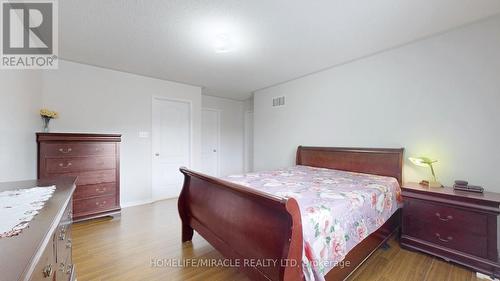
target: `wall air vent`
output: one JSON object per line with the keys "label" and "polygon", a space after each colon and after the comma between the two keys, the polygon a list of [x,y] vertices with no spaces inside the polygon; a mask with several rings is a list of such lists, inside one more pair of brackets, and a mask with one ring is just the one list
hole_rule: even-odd
{"label": "wall air vent", "polygon": [[277,97],[273,98],[273,101],[272,106],[275,107],[280,107],[285,105],[285,96],[280,96],[282,97]]}

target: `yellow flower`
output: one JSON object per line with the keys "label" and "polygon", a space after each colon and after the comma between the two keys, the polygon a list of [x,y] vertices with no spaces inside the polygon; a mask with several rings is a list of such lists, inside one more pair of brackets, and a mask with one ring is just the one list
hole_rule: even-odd
{"label": "yellow flower", "polygon": [[59,114],[55,111],[52,111],[44,108],[40,110],[40,115],[45,118],[49,118],[51,119],[58,118]]}

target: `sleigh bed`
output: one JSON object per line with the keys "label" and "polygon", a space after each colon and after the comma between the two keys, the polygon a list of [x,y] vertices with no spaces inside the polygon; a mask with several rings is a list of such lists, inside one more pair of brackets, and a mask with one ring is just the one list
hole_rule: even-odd
{"label": "sleigh bed", "polygon": [[[180,168],[186,178],[178,202],[179,213],[182,221],[182,242],[191,241],[194,229],[225,257],[236,261],[240,270],[248,275],[251,280],[277,280],[297,281],[306,280],[302,263],[303,259],[308,254],[304,252],[304,226],[298,201],[293,197],[279,196],[224,179],[215,178],[186,169]],[[297,150],[296,164],[314,170],[320,168],[368,174],[394,178],[400,186],[402,180],[402,169],[403,149],[308,147],[299,146]],[[334,267],[323,277],[327,280],[344,280],[353,272],[376,250],[388,239],[399,231],[401,211],[397,209],[373,232],[362,239],[343,258],[342,263]]]}

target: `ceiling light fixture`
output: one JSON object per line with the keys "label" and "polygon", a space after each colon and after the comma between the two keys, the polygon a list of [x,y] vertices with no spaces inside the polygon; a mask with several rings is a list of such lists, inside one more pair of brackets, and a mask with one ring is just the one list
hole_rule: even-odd
{"label": "ceiling light fixture", "polygon": [[224,19],[219,17],[215,19],[207,18],[200,19],[194,23],[191,35],[193,39],[193,43],[198,47],[200,52],[210,56],[214,54],[223,54],[230,55],[227,53],[237,53],[241,54],[247,51],[249,44],[249,36],[248,32],[239,21],[228,18]]}
{"label": "ceiling light fixture", "polygon": [[217,34],[214,39],[214,44],[213,42],[215,52],[218,53],[225,53],[229,52],[233,50],[233,43],[230,36],[227,34],[222,33],[224,34]]}

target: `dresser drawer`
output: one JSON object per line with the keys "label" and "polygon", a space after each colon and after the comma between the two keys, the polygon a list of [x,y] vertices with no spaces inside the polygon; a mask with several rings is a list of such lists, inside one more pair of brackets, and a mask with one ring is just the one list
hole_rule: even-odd
{"label": "dresser drawer", "polygon": [[115,157],[111,156],[112,157],[83,157],[73,158],[69,157],[65,158],[46,158],[46,170],[50,173],[59,173],[72,172],[89,171],[109,169],[114,169],[116,166],[116,161]]}
{"label": "dresser drawer", "polygon": [[106,211],[117,207],[116,200],[116,195],[110,195],[106,196],[98,197],[87,199],[74,200],[73,205],[74,203],[74,212],[76,217],[88,214],[89,213],[97,213],[102,211]]}
{"label": "dresser drawer", "polygon": [[78,186],[83,185],[89,185],[105,183],[109,183],[116,182],[116,170],[114,169],[112,170],[91,171],[81,172],[59,173],[52,173],[48,174],[47,178],[55,178],[61,176],[78,176],[77,183]]}
{"label": "dresser drawer", "polygon": [[72,262],[71,254],[69,254],[66,259],[62,262],[59,263],[58,267],[58,271],[56,275],[56,281],[70,281],[75,280],[75,277],[74,266]]}
{"label": "dresser drawer", "polygon": [[99,196],[116,194],[116,183],[102,183],[104,184],[85,185],[81,186],[77,186],[77,188],[74,195],[74,199],[82,199]]}
{"label": "dresser drawer", "polygon": [[403,210],[403,216],[408,217],[408,221],[411,221],[417,218],[439,228],[443,227],[473,234],[482,235],[487,235],[487,215],[475,212],[465,210],[445,205],[410,198],[405,200],[405,204]]}
{"label": "dresser drawer", "polygon": [[69,158],[46,158],[45,163],[46,168],[49,173],[56,173],[77,172],[90,171],[112,169],[116,167],[116,157],[83,157],[73,158],[67,157]]}
{"label": "dresser drawer", "polygon": [[36,265],[32,275],[29,280],[32,281],[47,281],[52,280],[56,274],[57,269],[57,265],[55,260],[54,245],[52,239],[44,250],[42,255],[40,259]]}
{"label": "dresser drawer", "polygon": [[[426,221],[423,221],[419,219],[413,219],[405,222],[405,227],[403,231],[403,234],[439,245],[451,249],[471,254],[483,258],[487,258],[487,237],[483,235],[479,235],[469,231],[457,231],[457,229],[444,225],[431,224]],[[465,225],[463,229],[468,228]]]}
{"label": "dresser drawer", "polygon": [[67,142],[63,143],[41,143],[41,156],[46,157],[64,157],[87,156],[110,156],[115,155],[116,151],[116,147],[114,143],[82,142]]}

